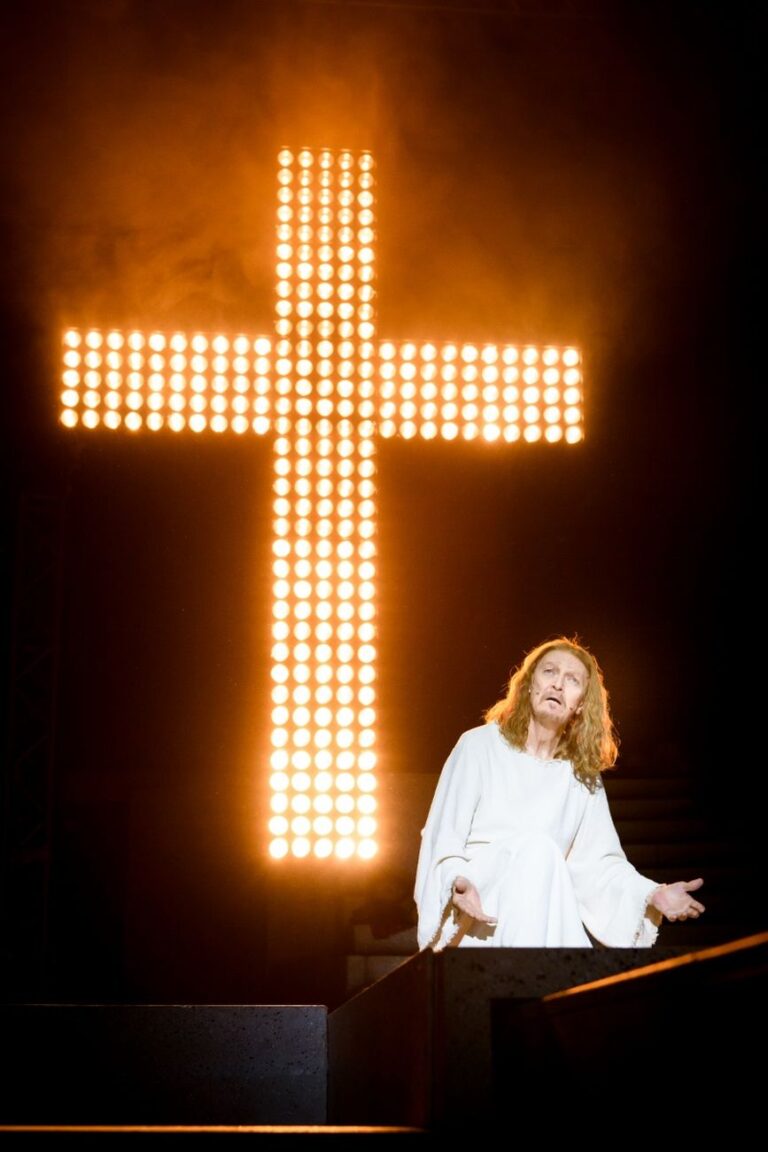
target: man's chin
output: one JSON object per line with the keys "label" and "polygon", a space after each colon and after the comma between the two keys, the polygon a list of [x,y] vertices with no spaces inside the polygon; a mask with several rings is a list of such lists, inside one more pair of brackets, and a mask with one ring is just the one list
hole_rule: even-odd
{"label": "man's chin", "polygon": [[551,728],[561,726],[565,721],[567,717],[565,711],[560,707],[552,708],[544,708],[535,713],[535,718],[542,726]]}

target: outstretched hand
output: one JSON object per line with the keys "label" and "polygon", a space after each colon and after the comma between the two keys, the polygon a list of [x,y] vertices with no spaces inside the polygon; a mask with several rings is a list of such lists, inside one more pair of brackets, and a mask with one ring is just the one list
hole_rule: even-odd
{"label": "outstretched hand", "polygon": [[454,882],[452,893],[452,904],[460,911],[478,921],[494,926],[497,922],[496,918],[486,915],[483,910],[478,889],[466,878],[459,876]]}
{"label": "outstretched hand", "polygon": [[701,877],[688,882],[680,881],[670,884],[661,885],[653,894],[650,902],[670,921],[693,919],[698,918],[705,910],[705,906],[689,894],[700,888],[704,882]]}

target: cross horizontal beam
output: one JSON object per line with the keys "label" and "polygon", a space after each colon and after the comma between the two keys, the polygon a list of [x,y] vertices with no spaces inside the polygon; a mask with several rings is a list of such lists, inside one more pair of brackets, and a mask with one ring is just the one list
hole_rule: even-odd
{"label": "cross horizontal beam", "polygon": [[[64,334],[60,421],[69,428],[179,433],[183,431],[266,435],[282,407],[275,393],[273,376],[286,366],[280,362],[291,349],[268,336],[226,335],[68,329]],[[373,407],[377,434],[383,438],[432,438],[516,442],[577,443],[583,439],[583,389],[580,351],[572,347],[387,341],[377,344],[371,363],[376,387]]]}

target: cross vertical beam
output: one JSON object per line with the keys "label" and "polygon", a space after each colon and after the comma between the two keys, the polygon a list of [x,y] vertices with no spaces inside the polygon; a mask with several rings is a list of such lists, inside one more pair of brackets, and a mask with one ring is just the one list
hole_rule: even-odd
{"label": "cross vertical beam", "polygon": [[375,852],[375,690],[374,525],[375,423],[373,269],[373,163],[369,154],[293,153],[286,148],[279,156],[275,418],[273,665],[272,802],[272,854],[372,856]]}

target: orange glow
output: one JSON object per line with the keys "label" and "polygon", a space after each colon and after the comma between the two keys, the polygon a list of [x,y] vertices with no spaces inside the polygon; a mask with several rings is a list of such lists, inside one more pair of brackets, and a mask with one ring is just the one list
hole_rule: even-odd
{"label": "orange glow", "polygon": [[521,441],[578,444],[583,438],[581,353],[572,347],[375,340],[375,167],[370,153],[282,149],[278,154],[275,286],[275,336],[171,333],[68,328],[63,334],[59,422],[68,429],[210,435],[274,432],[272,667],[268,852],[273,859],[371,859],[377,854],[376,746],[376,437],[476,442],[488,448]]}

